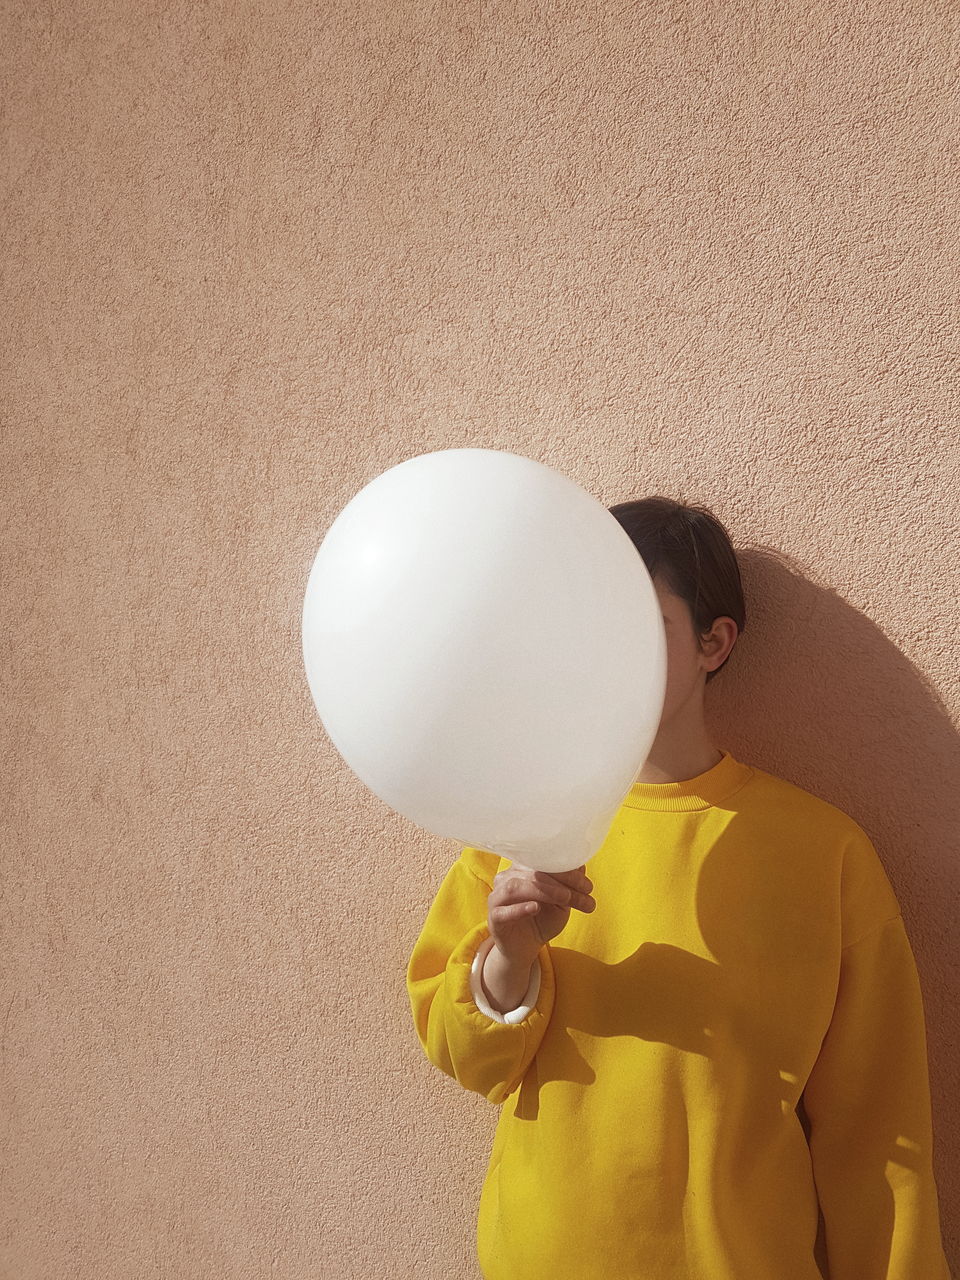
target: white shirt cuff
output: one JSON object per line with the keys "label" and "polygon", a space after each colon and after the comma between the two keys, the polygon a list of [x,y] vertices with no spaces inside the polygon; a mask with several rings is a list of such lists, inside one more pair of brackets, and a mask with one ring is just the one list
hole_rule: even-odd
{"label": "white shirt cuff", "polygon": [[470,977],[471,992],[477,1008],[488,1017],[498,1022],[512,1025],[520,1022],[528,1016],[535,1006],[539,993],[541,977],[540,958],[535,958],[531,971],[530,981],[519,1008],[504,1013],[494,1010],[490,1005],[483,992],[480,976],[485,958],[494,945],[493,936],[488,936],[481,944],[472,963]]}

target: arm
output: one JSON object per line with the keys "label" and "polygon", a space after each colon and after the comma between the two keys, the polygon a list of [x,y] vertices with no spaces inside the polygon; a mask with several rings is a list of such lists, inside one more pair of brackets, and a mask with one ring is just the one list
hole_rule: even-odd
{"label": "arm", "polygon": [[496,1021],[514,1023],[521,1021],[529,1015],[536,1003],[539,994],[541,967],[538,957],[526,973],[513,969],[495,945],[493,938],[488,936],[480,945],[471,968],[471,990],[476,1004],[481,1011]]}
{"label": "arm", "polygon": [[474,967],[481,947],[492,942],[487,925],[487,902],[499,858],[468,846],[449,870],[438,891],[412,953],[407,970],[407,989],[418,1038],[430,1062],[459,1083],[498,1104],[518,1087],[544,1036],[554,1004],[555,980],[548,946],[544,946],[530,976],[530,1007],[505,1014],[490,1008],[482,1012],[473,993],[476,988],[482,996],[479,969],[485,956]]}
{"label": "arm", "polygon": [[828,1261],[833,1280],[951,1280],[941,1243],[938,1198],[932,1163],[932,1128],[924,1015],[918,973],[901,915],[880,922],[842,949],[836,1006],[802,1099],[811,1127],[809,1141],[815,1182],[825,1224]]}

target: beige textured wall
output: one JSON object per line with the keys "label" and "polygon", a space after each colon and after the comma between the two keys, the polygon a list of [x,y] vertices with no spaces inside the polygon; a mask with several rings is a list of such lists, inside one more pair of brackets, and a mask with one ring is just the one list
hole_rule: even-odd
{"label": "beige textured wall", "polygon": [[321,731],[300,666],[298,617],[311,558],[337,512],[373,476],[414,454],[467,444],[511,449],[556,466],[607,503],[657,491],[713,505],[744,551],[749,628],[709,698],[719,743],[845,807],[873,834],[903,907],[924,987],[947,1256],[960,1275],[957,956],[960,755],[957,645],[960,469],[957,150],[960,10],[951,2],[576,3],[140,4],[40,0],[2,10],[3,706],[0,1257],[1,1280],[475,1279],[472,1226],[496,1111],[430,1067],[415,1040],[402,979],[407,958],[434,890],[458,848],[391,812],[352,775]]}

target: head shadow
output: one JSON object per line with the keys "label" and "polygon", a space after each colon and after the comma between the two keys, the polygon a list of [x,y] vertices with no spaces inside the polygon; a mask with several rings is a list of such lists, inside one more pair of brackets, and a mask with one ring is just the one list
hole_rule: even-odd
{"label": "head shadow", "polygon": [[[917,964],[923,994],[934,1132],[933,1160],[939,1188],[948,1186],[947,1171],[960,1155],[960,1140],[946,1121],[952,1112],[959,1057],[952,1036],[951,996],[960,977],[953,938],[960,874],[955,862],[956,822],[952,798],[960,792],[960,739],[938,690],[865,613],[808,577],[800,565],[776,551],[755,547],[737,550],[747,607],[746,626],[705,699],[713,740],[738,758],[824,798],[855,819],[873,841],[898,899]],[[585,993],[602,986],[606,1008],[631,1008],[630,1022],[593,1024],[588,1000],[554,1020],[564,1025],[566,1051],[556,1063],[560,1077],[590,1085],[593,1072],[577,1049],[576,1034],[641,1036],[710,1059],[716,1046],[704,1038],[706,1026],[739,1042],[737,1019],[750,1018],[750,1005],[728,1001],[730,969],[749,961],[742,948],[752,931],[732,916],[730,903],[749,900],[753,869],[738,864],[739,842],[721,838],[697,898],[698,927],[717,963],[650,941],[613,966],[556,943],[569,986]],[[793,1062],[789,1045],[779,1045],[764,1062],[752,1063],[748,1081],[751,1104],[774,1115],[795,1101],[797,1079],[809,1065]],[[516,1106],[519,1118],[536,1117],[540,1081],[536,1061],[521,1086]],[[686,991],[688,998],[671,1006],[655,1000],[658,990]],[[797,935],[793,949],[799,982],[808,941]],[[891,1158],[904,1165],[910,1161],[890,1132]],[[738,869],[743,873],[742,895],[727,891]],[[652,992],[650,1000],[637,1014],[636,990]],[[610,999],[620,983],[624,1000]],[[797,1113],[809,1133],[802,1102]],[[823,1252],[822,1220],[816,1251]]]}
{"label": "head shadow", "polygon": [[747,607],[747,622],[720,677],[710,685],[705,704],[715,740],[742,760],[784,778],[834,804],[855,819],[873,841],[899,901],[921,981],[927,1031],[936,1161],[946,1186],[946,1171],[960,1161],[960,1133],[946,1122],[953,1109],[960,1058],[954,1035],[953,993],[960,985],[960,961],[954,939],[960,894],[955,797],[960,793],[960,736],[937,689],[871,618],[830,588],[813,582],[802,565],[781,552],[754,545],[737,551]]}

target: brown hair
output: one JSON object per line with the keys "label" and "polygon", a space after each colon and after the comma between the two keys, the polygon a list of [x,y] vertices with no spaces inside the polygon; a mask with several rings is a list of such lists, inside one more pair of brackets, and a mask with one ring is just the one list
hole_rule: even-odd
{"label": "brown hair", "polygon": [[[745,628],[746,613],[738,561],[727,530],[718,518],[705,506],[686,504],[662,495],[615,504],[609,510],[630,537],[644,561],[651,576],[659,574],[671,592],[686,601],[698,640],[710,629],[715,618],[721,616],[732,617],[741,633]],[[722,669],[727,659],[717,669],[706,673],[707,683]]]}

